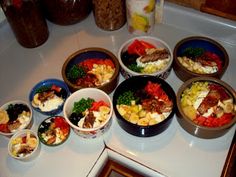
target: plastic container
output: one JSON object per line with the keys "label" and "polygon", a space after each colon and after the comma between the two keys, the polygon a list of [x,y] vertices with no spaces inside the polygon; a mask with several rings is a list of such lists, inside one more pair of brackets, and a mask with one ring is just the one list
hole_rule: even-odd
{"label": "plastic container", "polygon": [[33,48],[38,46],[44,43],[48,39],[49,33],[46,21],[41,11],[39,1],[37,0],[19,0],[15,1],[9,0],[1,0],[0,3],[6,17],[13,31],[18,42],[24,47],[29,48]]}
{"label": "plastic container", "polygon": [[151,33],[153,30],[155,22],[155,7],[156,1],[154,0],[126,0],[126,4],[127,18],[128,31],[133,34],[139,35],[143,35]]}
{"label": "plastic container", "polygon": [[126,22],[126,9],[125,0],[93,0],[93,12],[95,20],[96,25],[100,28],[104,30],[111,31],[116,30],[122,27]]}
{"label": "plastic container", "polygon": [[70,25],[75,24],[83,20],[89,15],[92,10],[92,0],[41,0],[43,8],[44,13],[47,19],[52,22],[59,25]]}

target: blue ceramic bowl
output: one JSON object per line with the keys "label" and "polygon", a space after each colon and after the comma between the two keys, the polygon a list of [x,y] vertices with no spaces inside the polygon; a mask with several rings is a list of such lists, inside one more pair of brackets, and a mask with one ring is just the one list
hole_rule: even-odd
{"label": "blue ceramic bowl", "polygon": [[[30,92],[29,99],[29,101],[34,110],[48,116],[51,116],[59,114],[62,111],[65,100],[67,99],[70,94],[69,88],[68,87],[63,81],[58,79],[51,78],[49,79],[43,80],[38,83],[34,86]],[[52,86],[55,86],[62,89],[61,90],[59,93],[59,90],[55,89],[52,89],[57,96],[63,99],[63,103],[58,106],[54,109],[50,110],[51,109],[41,109],[37,106],[35,106],[35,96],[36,94],[45,90],[47,91],[51,91]],[[47,104],[50,106],[50,103]]]}
{"label": "blue ceramic bowl", "polygon": [[80,85],[75,85],[77,84],[71,82],[67,77],[67,74],[68,72],[72,67],[73,66],[88,59],[111,59],[115,67],[115,71],[113,75],[108,82],[99,86],[93,87],[100,89],[104,91],[108,94],[112,92],[116,87],[118,83],[119,79],[119,72],[120,66],[117,57],[111,52],[103,48],[92,47],[90,48],[86,48],[79,50],[72,54],[68,57],[63,65],[61,72],[64,82],[67,84],[71,92],[74,92],[80,89],[84,88],[84,86]]}
{"label": "blue ceramic bowl", "polygon": [[[220,79],[222,77],[226,70],[228,66],[229,62],[229,58],[227,53],[223,46],[214,40],[210,38],[201,36],[191,36],[193,37],[188,37],[183,39],[177,43],[174,49],[173,56],[174,59],[173,64],[173,68],[177,76],[183,81],[196,77],[200,77],[204,76],[208,77],[212,77]],[[208,74],[202,74],[189,70],[190,67],[184,67],[180,62],[178,59],[179,56],[183,56],[183,55],[187,48],[191,48],[200,48],[207,52],[210,52],[216,54],[220,59],[222,63],[222,65],[221,63],[222,68],[216,72]]]}
{"label": "blue ceramic bowl", "polygon": [[[123,129],[127,132],[133,135],[140,137],[149,137],[157,135],[161,133],[167,129],[172,121],[174,115],[176,110],[176,96],[174,91],[170,85],[164,80],[160,78],[158,78],[154,76],[142,75],[144,76],[134,76],[127,79],[120,84],[119,84],[114,93],[113,98],[113,108],[118,121],[118,123],[121,127]],[[172,101],[173,105],[169,115],[163,120],[158,123],[151,125],[140,125],[132,123],[122,116],[119,112],[117,107],[118,99],[123,93],[128,91],[135,92],[139,91],[140,94],[140,91],[146,86],[148,82],[153,82],[151,83],[159,84],[163,90],[168,96],[171,101]]]}

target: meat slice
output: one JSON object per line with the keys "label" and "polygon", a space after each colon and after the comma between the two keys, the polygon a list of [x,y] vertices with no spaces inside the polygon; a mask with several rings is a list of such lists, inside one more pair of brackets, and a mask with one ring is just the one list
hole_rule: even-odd
{"label": "meat slice", "polygon": [[143,55],[140,59],[140,62],[144,63],[153,62],[158,60],[162,60],[168,58],[169,56],[169,54],[167,50],[165,49],[161,50],[157,50],[150,54]]}

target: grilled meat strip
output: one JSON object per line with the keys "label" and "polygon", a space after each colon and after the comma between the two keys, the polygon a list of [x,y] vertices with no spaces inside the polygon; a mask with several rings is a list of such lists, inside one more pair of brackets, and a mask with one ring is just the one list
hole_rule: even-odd
{"label": "grilled meat strip", "polygon": [[161,50],[157,50],[152,53],[153,54],[148,54],[144,55],[140,58],[140,62],[144,63],[153,62],[158,60],[162,60],[168,58],[169,56],[169,54],[167,50],[165,49]]}

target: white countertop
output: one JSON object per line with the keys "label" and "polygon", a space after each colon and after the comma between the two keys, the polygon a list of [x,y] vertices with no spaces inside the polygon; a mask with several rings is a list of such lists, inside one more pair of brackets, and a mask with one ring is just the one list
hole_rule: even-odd
{"label": "white countertop", "polygon": [[[161,134],[150,138],[139,138],[126,133],[118,125],[115,117],[113,123],[107,134],[100,138],[95,140],[85,140],[79,137],[72,131],[71,135],[66,143],[58,147],[47,147],[42,145],[40,156],[32,162],[26,163],[15,161],[7,155],[7,147],[8,139],[4,137],[0,136],[0,177],[29,177],[54,176],[61,177],[68,176],[73,177],[90,175],[95,163],[100,163],[98,160],[106,146],[122,155],[131,159],[140,164],[164,175],[170,177],[216,177],[220,176],[235,129],[236,125],[225,135],[217,139],[206,140],[194,137],[184,131],[179,125],[175,117],[169,128]],[[78,24],[69,26],[60,26],[49,23],[50,36],[47,42],[43,45],[34,49],[27,49],[20,46],[16,41],[7,23],[0,24],[0,81],[1,85],[0,100],[0,105],[10,100],[21,99],[28,101],[29,92],[35,83],[46,78],[57,78],[62,79],[61,74],[61,68],[66,58],[75,51],[87,47],[102,47],[107,49],[117,55],[119,47],[125,40],[134,36],[128,33],[126,25],[119,30],[110,32],[101,30],[96,27],[92,14],[88,18]],[[155,36],[160,38],[167,42],[173,50],[176,43],[184,37],[194,35],[205,35],[213,38],[222,44],[226,49],[230,58],[230,63],[228,69],[222,79],[236,89],[236,83],[234,78],[236,74],[235,65],[236,67],[236,23],[231,21],[205,14],[195,11],[166,3],[164,13],[163,24],[157,24],[151,36]],[[176,92],[182,83],[175,75],[172,70],[170,75],[167,80]],[[33,130],[36,130],[40,122],[47,117],[34,112],[34,123]],[[124,78],[120,76],[120,82]]]}

